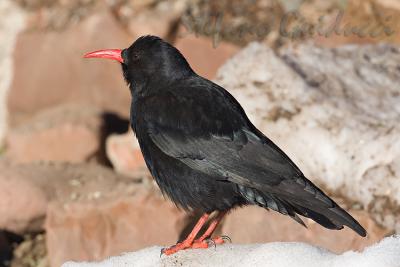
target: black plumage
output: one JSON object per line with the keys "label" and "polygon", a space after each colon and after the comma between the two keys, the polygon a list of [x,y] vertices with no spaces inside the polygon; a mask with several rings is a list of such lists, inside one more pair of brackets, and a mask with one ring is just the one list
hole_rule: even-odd
{"label": "black plumage", "polygon": [[255,205],[287,215],[304,225],[298,214],[310,218],[328,229],[341,229],[346,225],[364,237],[367,233],[360,224],[310,181],[303,174],[287,155],[250,122],[243,109],[233,96],[223,88],[195,73],[178,50],[158,37],[144,36],[135,41],[131,46],[121,52],[123,73],[132,93],[131,116],[131,125],[137,137],[148,168],[163,192],[182,208],[210,213],[214,211],[227,211],[236,206]]}

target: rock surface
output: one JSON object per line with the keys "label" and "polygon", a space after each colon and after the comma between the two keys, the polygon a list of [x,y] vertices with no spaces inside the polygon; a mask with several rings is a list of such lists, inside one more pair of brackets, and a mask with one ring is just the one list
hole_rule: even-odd
{"label": "rock surface", "polygon": [[334,231],[326,229],[309,219],[305,219],[306,228],[297,223],[288,217],[272,211],[269,212],[258,207],[252,207],[238,208],[227,215],[221,230],[222,234],[229,236],[235,244],[244,244],[285,241],[286,242],[304,242],[315,246],[322,247],[336,253],[342,253],[348,250],[355,250],[359,251],[379,241],[389,234],[388,231],[378,226],[368,214],[366,211],[354,211],[348,210],[363,226],[369,235],[365,238],[361,237],[348,228],[338,231]]}
{"label": "rock surface", "polygon": [[[1,160],[0,165],[0,188],[2,197],[0,201],[0,228],[18,233],[43,230],[43,222],[51,204],[56,205],[60,204],[62,209],[70,205],[74,206],[76,210],[88,208],[100,209],[99,205],[109,203],[131,202],[140,203],[145,199],[160,201],[155,204],[142,207],[152,209],[163,204],[164,199],[147,177],[138,176],[130,177],[119,175],[107,168],[94,164],[47,163],[15,164]],[[132,210],[140,212],[138,207]],[[174,207],[172,203],[167,207]]]}
{"label": "rock surface", "polygon": [[21,163],[39,161],[53,161],[84,162],[99,153],[103,123],[102,113],[101,110],[93,107],[74,105],[65,105],[49,109],[41,112],[28,121],[17,127],[11,129],[7,135],[6,142],[7,146],[6,157],[12,161],[17,163]]}
{"label": "rock surface", "polygon": [[0,34],[1,38],[0,47],[0,148],[3,144],[3,139],[7,129],[7,120],[8,112],[6,102],[7,104],[7,95],[13,75],[13,66],[14,64],[12,56],[14,52],[14,46],[18,33],[23,29],[25,20],[24,14],[12,0],[2,0],[0,3],[0,14],[1,18],[0,23]]}
{"label": "rock surface", "polygon": [[182,29],[179,33],[175,45],[185,57],[193,69],[200,75],[206,78],[210,79],[214,78],[219,68],[231,57],[239,50],[239,47],[226,42],[219,42],[215,48],[213,44],[213,39],[200,36],[197,36]]}
{"label": "rock surface", "polygon": [[4,161],[0,161],[0,193],[2,197],[0,199],[0,228],[17,233],[40,231],[44,229],[43,225],[48,206],[51,202],[67,203],[71,201],[77,201],[81,199],[93,198],[93,194],[95,195],[119,197],[124,195],[129,195],[128,185],[134,184],[135,180],[122,176],[117,175],[110,170],[106,168],[90,164],[81,164],[73,165],[65,163],[44,163],[14,164]]}
{"label": "rock surface", "polygon": [[365,249],[362,253],[350,251],[337,255],[327,250],[301,243],[286,243],[282,242],[253,245],[224,245],[204,250],[190,250],[182,251],[170,256],[159,257],[160,247],[153,247],[131,253],[127,253],[120,256],[112,257],[99,263],[77,263],[69,262],[62,265],[62,267],[92,267],[111,266],[115,267],[126,266],[141,266],[145,267],[156,266],[249,266],[291,267],[293,266],[306,267],[337,267],[341,266],[364,267],[387,266],[396,267],[400,266],[400,237],[388,237],[379,243]]}
{"label": "rock surface", "polygon": [[112,170],[93,164],[82,164],[52,163],[11,164],[7,162],[0,161],[0,228],[20,234],[46,230],[46,244],[50,266],[59,266],[66,260],[94,260],[121,253],[126,251],[139,249],[160,242],[166,245],[175,243],[185,225],[186,215],[180,211],[170,202],[165,200],[157,188],[145,177],[128,177],[116,174]]}
{"label": "rock surface", "polygon": [[[130,1],[130,5],[125,6],[125,16],[128,21],[128,30],[135,36],[149,35],[149,34],[158,36],[162,38],[169,38],[180,19],[180,17],[186,8],[185,1],[187,0],[162,1],[155,3],[157,1],[148,0],[144,1]],[[151,9],[145,7],[144,5],[153,6]]]}
{"label": "rock surface", "polygon": [[[61,104],[71,103],[96,106],[108,111],[127,116],[130,105],[130,95],[122,76],[119,64],[107,61],[101,61],[83,59],[82,55],[87,52],[95,50],[113,47],[124,47],[129,46],[133,38],[127,34],[117,23],[111,14],[105,11],[89,17],[77,25],[60,32],[43,32],[39,31],[25,32],[19,35],[16,43],[14,60],[16,72],[11,85],[8,101],[11,123],[24,121],[38,111]],[[112,39],[108,34],[112,32]]]}
{"label": "rock surface", "polygon": [[282,50],[278,56],[270,49],[254,42],[239,53],[219,70],[217,82],[230,91],[243,106],[253,123],[287,153],[311,180],[360,204],[366,209],[371,210],[378,215],[374,217],[390,229],[399,229],[399,212],[397,207],[400,203],[400,160],[400,127],[398,123],[400,119],[400,100],[398,63],[400,59],[400,52],[398,48],[386,45],[366,46],[347,46],[335,49],[319,48],[307,44]]}
{"label": "rock surface", "polygon": [[[120,197],[103,197],[103,191],[95,191],[90,195],[91,199],[68,203],[55,203],[48,206],[46,225],[47,240],[46,241],[50,266],[59,266],[67,260],[98,260],[127,251],[137,250],[158,243],[167,246],[176,242],[185,222],[185,214],[177,210],[171,202],[167,202],[160,194],[158,190],[146,188],[139,185],[127,185]],[[110,177],[103,177],[104,180]],[[131,191],[127,195],[126,191]]]}
{"label": "rock surface", "polygon": [[127,134],[114,134],[108,137],[106,141],[106,153],[108,158],[112,164],[115,170],[120,173],[131,176],[139,172],[148,172],[140,149],[139,144],[135,136],[131,130]]}

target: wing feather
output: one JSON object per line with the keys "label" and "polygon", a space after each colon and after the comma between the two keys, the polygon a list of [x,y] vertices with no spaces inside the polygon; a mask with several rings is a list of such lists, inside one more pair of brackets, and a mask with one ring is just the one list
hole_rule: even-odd
{"label": "wing feather", "polygon": [[215,135],[205,138],[182,136],[178,138],[176,132],[172,135],[164,129],[162,129],[156,133],[152,132],[148,133],[151,139],[164,153],[181,161],[190,167],[211,175],[224,178],[229,181],[246,186],[251,186],[257,188],[277,185],[284,179],[292,179],[302,174],[298,170],[292,167],[292,163],[287,161],[288,160],[272,147],[265,143],[258,137],[248,130],[239,130],[233,133],[233,139]]}

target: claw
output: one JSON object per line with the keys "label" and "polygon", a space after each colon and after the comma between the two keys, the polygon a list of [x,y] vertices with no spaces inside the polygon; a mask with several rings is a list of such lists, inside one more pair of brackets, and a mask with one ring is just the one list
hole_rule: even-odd
{"label": "claw", "polygon": [[230,241],[228,242],[232,243],[232,241],[230,237],[225,235],[222,235],[221,238],[225,241]]}

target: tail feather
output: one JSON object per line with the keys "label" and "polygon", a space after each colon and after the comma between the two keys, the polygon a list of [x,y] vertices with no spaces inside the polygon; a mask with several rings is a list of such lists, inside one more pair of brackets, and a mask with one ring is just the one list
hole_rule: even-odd
{"label": "tail feather", "polygon": [[324,227],[328,229],[337,230],[339,230],[343,228],[343,226],[338,225],[334,223],[325,216],[306,208],[300,206],[294,205],[293,206],[295,207],[295,211],[299,214],[305,217],[309,218],[313,220]]}
{"label": "tail feather", "polygon": [[294,207],[297,213],[304,216],[312,219],[323,226],[329,229],[336,229],[338,230],[343,228],[343,226],[347,226],[353,230],[361,236],[365,237],[366,233],[365,229],[349,214],[338,205],[321,190],[305,177],[301,176],[296,178],[295,180],[286,180],[282,184],[278,193],[284,199]]}
{"label": "tail feather", "polygon": [[316,207],[310,208],[306,205],[296,204],[291,203],[295,208],[296,212],[315,221],[326,228],[338,230],[343,229],[344,226],[347,226],[353,230],[361,236],[365,237],[367,233],[365,229],[349,214],[334,202],[333,201],[334,206],[331,208],[324,208]]}
{"label": "tail feather", "polygon": [[339,206],[337,206],[333,209],[330,209],[332,212],[336,214],[345,221],[343,224],[354,230],[356,232],[361,236],[365,237],[367,234],[366,230],[359,224],[357,220],[356,220],[349,214]]}
{"label": "tail feather", "polygon": [[319,189],[304,177],[301,184],[297,182],[295,183],[286,183],[287,187],[292,186],[292,190],[290,194],[282,190],[280,193],[273,193],[262,191],[256,189],[243,186],[238,186],[238,191],[246,200],[250,204],[255,204],[267,209],[271,209],[285,215],[289,216],[300,224],[307,227],[298,214],[313,220],[324,227],[330,229],[339,230],[346,226],[352,229],[361,236],[366,237],[366,230],[350,215]]}

